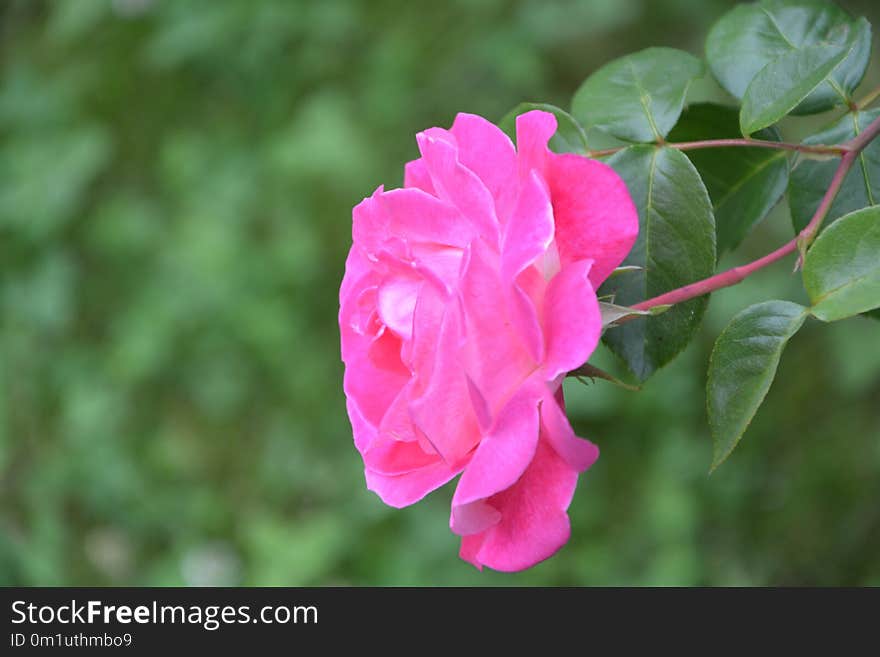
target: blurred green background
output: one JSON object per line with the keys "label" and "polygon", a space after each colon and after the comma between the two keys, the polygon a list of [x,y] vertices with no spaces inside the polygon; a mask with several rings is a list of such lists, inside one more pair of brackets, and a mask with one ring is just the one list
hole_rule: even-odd
{"label": "blurred green background", "polygon": [[[248,0],[1,0],[0,16],[0,584],[48,585],[569,584],[633,585],[880,584],[880,323],[859,318],[827,326],[812,321],[790,345],[766,404],[732,458],[709,478],[710,447],[702,388],[711,344],[731,315],[751,302],[773,297],[805,300],[788,262],[715,296],[698,341],[637,393],[567,382],[570,412],[577,430],[600,445],[604,456],[582,479],[571,509],[574,536],[558,556],[522,574],[481,573],[457,558],[458,540],[447,529],[450,486],[408,510],[391,510],[366,490],[343,404],[336,320],[338,287],[350,238],[350,209],[379,184],[400,185],[403,162],[416,156],[414,133],[432,125],[448,126],[458,110],[498,119],[520,100],[567,103],[583,77],[613,57],[658,44],[700,52],[709,25],[730,6],[717,0],[458,0],[449,2]],[[792,233],[783,207],[725,265],[761,254]],[[867,1],[842,3],[880,26],[880,8]],[[789,130],[806,133],[829,118],[792,119]],[[708,80],[695,95],[722,98]],[[876,53],[869,77],[880,82]]]}

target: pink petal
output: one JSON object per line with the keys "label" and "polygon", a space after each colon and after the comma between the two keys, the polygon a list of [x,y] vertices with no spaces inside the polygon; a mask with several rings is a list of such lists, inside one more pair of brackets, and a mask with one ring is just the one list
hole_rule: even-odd
{"label": "pink petal", "polygon": [[402,358],[416,375],[413,381],[413,395],[418,396],[426,387],[430,380],[436,358],[436,347],[449,302],[449,297],[435,287],[425,285],[422,289],[416,303],[413,315],[413,330],[412,339],[404,344]]}
{"label": "pink petal", "polygon": [[440,459],[436,453],[429,454],[422,450],[417,442],[387,440],[367,449],[364,453],[364,463],[367,468],[377,474],[393,476],[413,472],[438,463]]}
{"label": "pink petal", "polygon": [[364,256],[362,252],[357,246],[353,246],[350,250],[347,257],[345,265],[345,273],[340,288],[339,299],[340,297],[340,306],[345,298],[347,298],[355,284],[369,274],[371,269],[370,263]]}
{"label": "pink petal", "polygon": [[475,231],[491,243],[498,244],[498,223],[495,212],[494,199],[487,188],[475,173],[460,163],[456,149],[449,141],[432,137],[426,131],[416,136],[422,157],[430,174],[433,185],[440,197],[456,206],[463,216],[468,218]]}
{"label": "pink petal", "polygon": [[346,401],[346,406],[348,414],[353,430],[353,436],[356,448],[362,454],[375,439],[377,435],[377,429],[365,419],[352,399],[348,398]]}
{"label": "pink petal", "polygon": [[464,534],[481,531],[487,527],[474,528],[474,510],[466,508],[475,502],[481,509],[483,500],[512,486],[521,476],[534,456],[540,430],[538,410],[540,391],[524,387],[506,405],[499,414],[495,425],[480,443],[459,481],[452,503],[451,529],[457,533]]}
{"label": "pink petal", "polygon": [[394,277],[380,285],[378,291],[378,311],[383,323],[401,338],[405,340],[411,339],[412,331],[413,316],[418,294],[424,281],[417,278]]}
{"label": "pink petal", "polygon": [[554,230],[552,208],[547,190],[537,173],[532,171],[522,186],[516,208],[505,228],[502,244],[501,269],[501,278],[504,283],[511,319],[533,358],[539,363],[543,358],[543,338],[536,308],[532,300],[519,285],[519,275],[537,260],[542,259],[552,243]]}
{"label": "pink petal", "polygon": [[507,298],[509,314],[510,319],[518,337],[522,340],[531,358],[536,362],[541,362],[544,358],[544,337],[538,317],[538,311],[532,298],[523,289],[518,283],[511,286],[505,286],[504,293]]}
{"label": "pink petal", "polygon": [[491,194],[495,202],[496,214],[502,224],[506,222],[513,208],[517,193],[517,162],[515,149],[509,137],[496,126],[480,116],[459,112],[450,131],[454,136],[458,145],[459,158],[462,164],[477,175]]}
{"label": "pink petal", "polygon": [[364,356],[346,363],[343,385],[346,396],[357,408],[364,419],[377,426],[394,399],[409,379],[409,372],[396,372],[378,368],[371,362],[365,352]]}
{"label": "pink petal", "polygon": [[419,189],[406,188],[391,190],[383,193],[379,199],[388,221],[388,230],[391,235],[399,238],[408,243],[428,243],[463,247],[467,245],[475,234],[455,207]]}
{"label": "pink petal", "polygon": [[[377,443],[400,442],[418,442],[418,436],[412,421],[409,410],[409,401],[413,384],[412,380],[404,386],[390,405],[378,426],[378,436]],[[428,454],[435,454],[432,449],[425,450],[423,447],[422,451]]]}
{"label": "pink petal", "polygon": [[477,556],[482,545],[484,536],[481,534],[462,535],[459,555],[461,559],[470,563],[475,566],[478,570],[482,571],[484,565],[478,560]]}
{"label": "pink petal", "polygon": [[369,469],[365,469],[365,476],[368,489],[377,493],[384,503],[396,508],[401,508],[412,504],[422,499],[425,495],[445,484],[460,472],[462,466],[452,467],[438,459],[434,464],[400,475],[386,475],[375,472]]}
{"label": "pink petal", "polygon": [[411,188],[417,188],[431,195],[436,195],[429,173],[422,158],[405,163],[404,174],[404,187]]}
{"label": "pink petal", "polygon": [[553,240],[554,232],[554,221],[552,207],[547,189],[537,172],[532,171],[524,181],[515,210],[505,228],[502,244],[501,276],[504,281],[512,281],[523,270],[546,252]]}
{"label": "pink petal", "polygon": [[427,279],[439,283],[443,291],[450,292],[457,283],[459,277],[463,255],[463,249],[434,244],[412,244],[411,249],[412,256],[416,266],[416,270]]}
{"label": "pink petal", "polygon": [[458,316],[448,307],[437,340],[434,346],[434,361],[428,372],[428,379],[425,385],[422,370],[416,370],[417,382],[410,400],[409,409],[414,425],[419,433],[447,463],[457,463],[479,442],[480,434],[478,422],[473,409],[465,374],[458,357],[462,336]]}
{"label": "pink petal", "polygon": [[500,522],[502,517],[500,512],[484,500],[477,500],[468,504],[453,507],[450,519],[450,528],[457,534],[463,537],[476,534],[480,534]]}
{"label": "pink petal", "polygon": [[549,152],[547,145],[557,128],[557,122],[553,114],[538,110],[534,110],[520,115],[516,119],[517,148],[520,178],[524,179],[533,170],[537,170],[540,174],[544,173]]}
{"label": "pink petal", "polygon": [[488,402],[471,378],[465,374],[468,391],[470,395],[472,405],[482,433],[486,432],[491,428],[492,420],[491,409]]}
{"label": "pink petal", "polygon": [[403,376],[408,376],[408,371],[401,359],[401,341],[399,337],[390,331],[383,327],[370,344],[367,351],[370,363],[377,368],[384,370],[401,374]]}
{"label": "pink petal", "polygon": [[384,186],[379,186],[370,197],[365,198],[352,209],[352,236],[354,248],[361,249],[368,254],[375,253],[389,236],[389,221],[379,200],[384,191]]}
{"label": "pink petal", "polygon": [[550,188],[556,225],[556,239],[563,265],[582,259],[591,259],[595,262],[589,276],[595,290],[627,256],[636,240],[639,228],[637,211],[623,180],[606,164],[574,154],[550,154],[545,176]]}
{"label": "pink petal", "polygon": [[529,354],[509,315],[506,299],[510,295],[498,293],[504,288],[499,278],[498,267],[498,256],[480,240],[476,240],[467,253],[459,288],[459,296],[465,319],[465,338],[462,348],[462,360],[468,375],[486,401],[493,416],[536,367],[536,363]]}
{"label": "pink petal", "polygon": [[[358,305],[363,296],[355,294],[358,288],[353,286],[352,291],[343,301],[340,311],[340,328],[345,366],[344,383],[345,394],[363,418],[374,426],[378,425],[390,405],[411,375],[400,359],[399,351],[395,354],[392,344],[390,349],[383,345],[373,347],[376,340],[383,340],[384,334],[381,328],[377,336],[358,333],[354,326],[358,323],[357,316],[364,312]],[[370,287],[362,291],[368,292]]]}
{"label": "pink petal", "polygon": [[544,309],[544,323],[546,342],[546,355],[544,366],[547,379],[553,380],[585,363],[597,346],[601,333],[602,321],[596,296],[588,277],[592,261],[584,260],[568,264],[551,280],[546,293]]}
{"label": "pink petal", "polygon": [[570,523],[566,512],[576,487],[577,473],[542,438],[539,442],[532,462],[515,485],[489,499],[487,503],[501,512],[501,521],[479,534],[465,536],[462,542],[461,557],[479,566],[484,565],[496,570],[510,572],[525,569],[555,554],[568,540],[570,533]]}
{"label": "pink petal", "polygon": [[542,436],[554,450],[560,456],[574,469],[579,472],[583,472],[593,465],[599,455],[599,448],[588,440],[576,436],[563,410],[555,398],[547,395],[542,403],[540,408],[542,428]]}

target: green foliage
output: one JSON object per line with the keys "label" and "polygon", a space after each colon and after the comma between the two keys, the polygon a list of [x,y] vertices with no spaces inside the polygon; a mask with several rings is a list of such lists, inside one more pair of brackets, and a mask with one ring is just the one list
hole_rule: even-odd
{"label": "green foliage", "polygon": [[[673,0],[521,1],[515,12],[493,0],[446,3],[202,0],[188,2],[11,0],[0,7],[0,305],[0,583],[24,585],[339,584],[878,584],[876,405],[880,367],[875,322],[855,321],[806,325],[780,367],[796,374],[768,393],[773,412],[757,414],[750,426],[750,447],[706,480],[707,431],[699,400],[703,367],[715,336],[735,310],[770,296],[799,299],[799,281],[781,266],[714,295],[701,329],[696,325],[706,300],[692,302],[693,316],[678,316],[692,344],[640,391],[566,381],[566,409],[578,433],[599,442],[604,457],[582,478],[571,511],[573,539],[559,555],[523,574],[479,573],[456,557],[458,539],[447,530],[449,487],[411,509],[392,511],[366,490],[344,409],[336,323],[338,282],[350,237],[350,208],[379,184],[399,185],[402,162],[417,156],[413,133],[432,125],[448,126],[458,110],[495,118],[524,98],[544,98],[563,107],[585,76],[614,57],[658,42],[694,51],[710,23],[731,7],[720,0],[692,4]],[[731,248],[771,207],[785,159],[774,159],[762,175],[745,173],[774,151],[689,152],[715,205],[719,248]],[[684,91],[699,64],[679,53],[683,68],[640,76],[651,117],[670,141],[690,128],[694,105],[671,130],[688,96],[729,103],[701,79]],[[870,34],[864,21],[834,29],[838,10],[827,9],[821,21],[804,21],[803,45],[844,44],[849,30],[856,47],[830,77],[851,95],[868,59]],[[669,208],[687,191],[699,232],[711,233],[706,195],[683,156],[665,149],[656,153],[676,176],[661,183],[656,207]],[[621,146],[620,140],[588,124],[586,131],[555,109],[562,133],[550,145],[559,151],[594,149]],[[767,246],[791,238],[775,213],[721,263],[722,269],[766,253]],[[603,117],[614,133],[653,142],[640,93],[611,85],[637,113]],[[610,279],[642,289],[638,301],[679,256],[670,247],[665,258]],[[822,83],[793,113],[841,104],[840,96]],[[663,332],[634,330],[634,351],[663,362],[669,350],[645,339]],[[733,53],[745,72],[741,92],[764,65],[748,70],[762,49],[744,46]],[[675,310],[608,330],[608,335],[676,318]],[[830,165],[837,162],[800,159],[794,175]],[[595,362],[614,372],[614,356],[601,346]],[[635,165],[650,148],[639,147],[619,156]],[[646,196],[645,169],[634,174],[636,191]],[[737,31],[752,44],[773,32]],[[673,230],[653,215],[658,236]],[[872,171],[873,146],[862,164]],[[828,449],[841,436],[847,448]]]}
{"label": "green foliage", "polygon": [[750,306],[735,316],[719,336],[711,355],[708,374],[707,391],[708,416],[713,438],[712,470],[724,462],[736,446],[764,400],[775,376],[782,352],[788,341],[801,327],[807,315],[807,309],[800,305],[784,301],[768,301]]}
{"label": "green foliage", "polygon": [[[728,92],[745,103],[747,97],[763,107],[766,97],[774,97],[780,92],[772,87],[774,79],[786,87],[803,86],[802,78],[820,69],[819,63],[833,61],[832,49],[838,45],[849,52],[845,62],[823,81],[834,67],[818,75],[817,89],[806,89],[807,99],[794,100],[794,93],[789,100],[799,104],[795,113],[806,114],[820,112],[847,102],[864,75],[871,51],[871,31],[869,23],[864,19],[854,20],[837,6],[822,0],[766,0],[756,3],[739,5],[717,21],[709,33],[706,43],[706,56],[713,75]],[[749,119],[742,122],[746,133],[774,122]],[[760,73],[763,80],[760,88],[748,90]],[[782,76],[783,71],[791,75],[788,79]]]}
{"label": "green foliage", "polygon": [[[789,164],[787,154],[783,151],[760,148],[732,148],[695,149],[686,153],[699,172],[712,200],[717,232],[717,248],[719,252],[736,248],[754,227],[765,218],[784,193],[789,180]],[[673,142],[699,141],[709,139],[735,138],[739,136],[738,114],[736,109],[710,103],[693,104],[685,110],[680,121],[669,135],[669,140]],[[781,136],[775,129],[768,129],[755,134],[756,138],[779,141]]]}
{"label": "green foliage", "polygon": [[561,153],[570,152],[584,154],[588,151],[587,135],[584,130],[570,114],[555,106],[544,103],[521,103],[502,118],[498,125],[512,140],[516,140],[516,117],[529,111],[538,110],[553,113],[557,120],[557,132],[550,138],[549,146],[554,152]]}
{"label": "green foliage", "polygon": [[[874,140],[860,155],[857,163],[848,173],[838,194],[834,200],[825,221],[827,225],[841,216],[867,206],[877,204],[880,199],[880,142]],[[817,209],[837,167],[838,160],[818,160],[804,159],[792,171],[788,192],[788,197],[795,231],[803,230]],[[880,116],[880,108],[867,111],[847,114],[839,119],[830,127],[804,139],[804,144],[829,144],[846,142],[859,134],[864,127]]]}
{"label": "green foliage", "polygon": [[649,48],[609,63],[588,77],[575,94],[572,105],[572,115],[587,128],[595,128],[621,139],[636,142],[660,141],[672,129],[681,113],[687,91],[693,81],[704,75],[704,65],[700,60],[685,52],[668,48]]}
{"label": "green foliage", "polygon": [[835,321],[880,307],[880,208],[872,207],[856,211],[841,218],[820,235],[807,254],[804,263],[803,276],[805,287],[813,305],[811,309],[812,314],[825,321]]}
{"label": "green foliage", "polygon": [[[640,229],[638,241],[623,264],[639,266],[640,270],[615,276],[604,285],[600,293],[612,295],[616,304],[628,306],[711,275],[715,266],[715,225],[708,194],[695,168],[684,154],[673,149],[634,145],[618,153],[607,161],[626,182],[639,211]],[[643,381],[683,350],[695,333],[706,306],[706,299],[696,299],[675,307],[660,316],[633,320],[605,334],[603,339],[623,360],[630,371]]]}
{"label": "green foliage", "polygon": [[757,131],[776,123],[793,110],[813,91],[828,80],[831,74],[841,63],[850,51],[846,46],[818,45],[788,52],[772,61],[759,71],[749,84],[743,96],[740,117],[740,127],[743,135],[748,136]]}

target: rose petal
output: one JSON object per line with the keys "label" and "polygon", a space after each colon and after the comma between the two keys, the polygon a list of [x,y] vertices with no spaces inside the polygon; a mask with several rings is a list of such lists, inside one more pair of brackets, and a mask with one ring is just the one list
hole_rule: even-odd
{"label": "rose petal", "polygon": [[373,340],[368,349],[368,353],[369,361],[376,367],[380,369],[398,373],[404,376],[409,376],[409,372],[401,360],[401,341],[395,334],[383,327],[379,333]]}
{"label": "rose petal", "polygon": [[469,220],[475,231],[490,243],[498,244],[499,227],[495,212],[494,199],[486,187],[476,174],[459,162],[456,148],[446,140],[435,138],[424,132],[417,135],[417,142],[434,187],[440,197],[454,205]]}
{"label": "rose petal", "polygon": [[383,339],[383,332],[376,336],[358,333],[352,325],[354,316],[362,310],[358,307],[360,295],[350,294],[343,302],[340,312],[340,328],[343,351],[343,359],[346,365],[343,383],[345,393],[349,400],[356,405],[360,415],[374,426],[378,425],[389,406],[410,377],[410,373],[393,349],[373,348],[376,337]]}
{"label": "rose petal", "polygon": [[389,190],[383,193],[379,199],[386,216],[389,234],[400,238],[407,243],[427,243],[463,247],[467,246],[474,234],[455,207],[419,189],[411,188]]}
{"label": "rose petal", "polygon": [[521,476],[534,456],[540,430],[538,410],[540,392],[528,387],[519,391],[500,412],[495,425],[482,440],[464,471],[453,496],[451,527],[456,533],[464,534],[482,531],[485,527],[474,528],[473,523],[474,510],[465,508],[474,503],[480,504],[485,499],[512,486]]}
{"label": "rose petal", "polygon": [[536,170],[543,175],[545,170],[548,154],[547,144],[557,129],[557,122],[555,116],[551,113],[538,110],[533,110],[520,115],[516,119],[517,148],[520,178],[524,179],[529,176],[532,170]]}
{"label": "rose petal", "polygon": [[346,406],[351,425],[352,425],[354,442],[357,449],[362,454],[375,439],[377,435],[377,431],[375,427],[366,420],[360,412],[355,402],[350,398],[346,398]]}
{"label": "rose petal", "polygon": [[439,459],[435,464],[405,474],[389,476],[365,469],[365,476],[368,489],[377,493],[384,503],[396,508],[401,508],[415,503],[434,490],[445,484],[457,475],[461,470],[461,466],[451,467]]}
{"label": "rose petal", "polygon": [[345,394],[357,407],[363,417],[368,421],[377,426],[392,402],[409,378],[409,372],[398,372],[377,368],[370,360],[365,352],[363,357],[358,358],[346,363],[343,385]]}
{"label": "rose petal", "polygon": [[418,294],[423,282],[417,278],[395,277],[383,283],[378,290],[378,311],[383,323],[401,338],[405,340],[411,339],[412,333],[413,316]]}
{"label": "rose petal", "polygon": [[456,140],[460,162],[478,176],[493,197],[497,216],[501,224],[505,224],[513,209],[517,193],[517,161],[515,148],[509,137],[495,125],[480,116],[459,112],[450,131]]}
{"label": "rose petal", "polygon": [[477,500],[468,504],[453,507],[450,517],[450,526],[451,530],[462,537],[466,537],[473,534],[480,534],[494,525],[501,521],[502,517],[499,511],[484,500]]}
{"label": "rose petal", "polygon": [[433,286],[423,286],[417,300],[413,315],[413,328],[412,339],[405,344],[402,350],[402,357],[413,372],[412,395],[417,397],[425,389],[430,380],[436,358],[436,347],[449,302],[449,297]]}
{"label": "rose petal", "polygon": [[363,454],[365,466],[374,473],[382,475],[394,476],[413,472],[435,464],[441,460],[436,453],[429,454],[422,450],[417,442],[386,440],[367,449]]}
{"label": "rose petal", "polygon": [[546,293],[544,309],[544,327],[546,342],[546,355],[543,368],[549,381],[584,364],[597,346],[601,333],[602,321],[595,293],[588,277],[592,261],[585,260],[568,264],[551,280]]}
{"label": "rose petal", "polygon": [[534,360],[539,363],[543,358],[543,338],[535,304],[520,286],[519,275],[538,260],[543,258],[552,243],[554,233],[552,208],[547,190],[537,173],[533,170],[522,185],[516,207],[505,229],[502,243],[501,278],[505,286],[504,291],[507,296],[511,319]]}
{"label": "rose petal", "polygon": [[[462,337],[459,317],[448,307],[434,349],[434,360],[427,384],[414,387],[409,406],[410,413],[417,431],[447,463],[456,463],[468,453],[480,439],[479,426],[472,405],[464,370],[460,364],[458,356]],[[422,377],[422,371],[417,371],[417,377]]]}
{"label": "rose petal", "polygon": [[562,408],[554,397],[548,395],[541,404],[540,411],[541,417],[542,435],[553,449],[559,455],[573,468],[579,472],[583,472],[593,465],[599,456],[599,448],[588,440],[576,436]]}
{"label": "rose petal", "polygon": [[506,281],[513,281],[517,275],[547,251],[554,237],[554,221],[550,197],[547,189],[537,172],[532,171],[523,183],[515,210],[504,230],[501,254],[501,277]]}
{"label": "rose petal", "polygon": [[404,187],[411,188],[417,188],[429,194],[437,196],[431,181],[430,175],[422,158],[405,163],[404,172]]}
{"label": "rose petal", "polygon": [[557,155],[550,153],[546,176],[550,189],[556,226],[556,240],[563,265],[584,259],[591,259],[594,263],[589,276],[595,290],[627,256],[636,240],[639,228],[637,211],[623,180],[606,164],[572,154]]}
{"label": "rose petal", "polygon": [[496,570],[510,572],[525,569],[555,554],[568,540],[570,533],[570,523],[566,512],[576,487],[577,473],[542,439],[538,444],[533,460],[516,484],[489,499],[488,504],[500,511],[501,520],[483,532],[465,537],[462,542],[461,557],[478,566],[484,565]]}
{"label": "rose petal", "polygon": [[518,332],[511,330],[512,322],[506,300],[510,296],[499,292],[504,289],[499,278],[498,256],[481,241],[477,240],[472,245],[466,256],[458,292],[465,319],[465,338],[462,348],[462,361],[469,376],[487,402],[492,413],[496,413],[519,386],[537,368]]}
{"label": "rose petal", "polygon": [[341,306],[343,302],[349,295],[356,284],[364,285],[361,281],[370,273],[371,267],[369,262],[358,247],[355,244],[350,250],[347,257],[345,265],[345,273],[340,288],[339,298]]}

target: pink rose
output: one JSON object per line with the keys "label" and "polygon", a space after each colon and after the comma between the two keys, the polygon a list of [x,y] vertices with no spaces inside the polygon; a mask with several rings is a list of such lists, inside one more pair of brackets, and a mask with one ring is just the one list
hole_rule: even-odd
{"label": "pink rose", "polygon": [[450,529],[462,536],[461,557],[476,565],[507,571],[521,570],[553,555],[571,534],[567,511],[579,475],[597,459],[598,447],[574,434],[564,412],[561,383],[566,373],[584,363],[597,345],[602,327],[595,290],[629,252],[639,231],[637,213],[623,181],[605,164],[573,154],[556,155],[546,147],[557,126],[554,115],[536,110],[517,117],[517,149],[500,129],[478,116],[460,113],[449,131],[435,127],[416,135],[421,157],[406,166],[404,188],[385,191],[381,187],[353,210],[353,241],[341,287],[339,319],[345,368],[344,386],[355,443],[364,460],[367,486],[392,507],[410,505],[461,473],[452,502]]}

